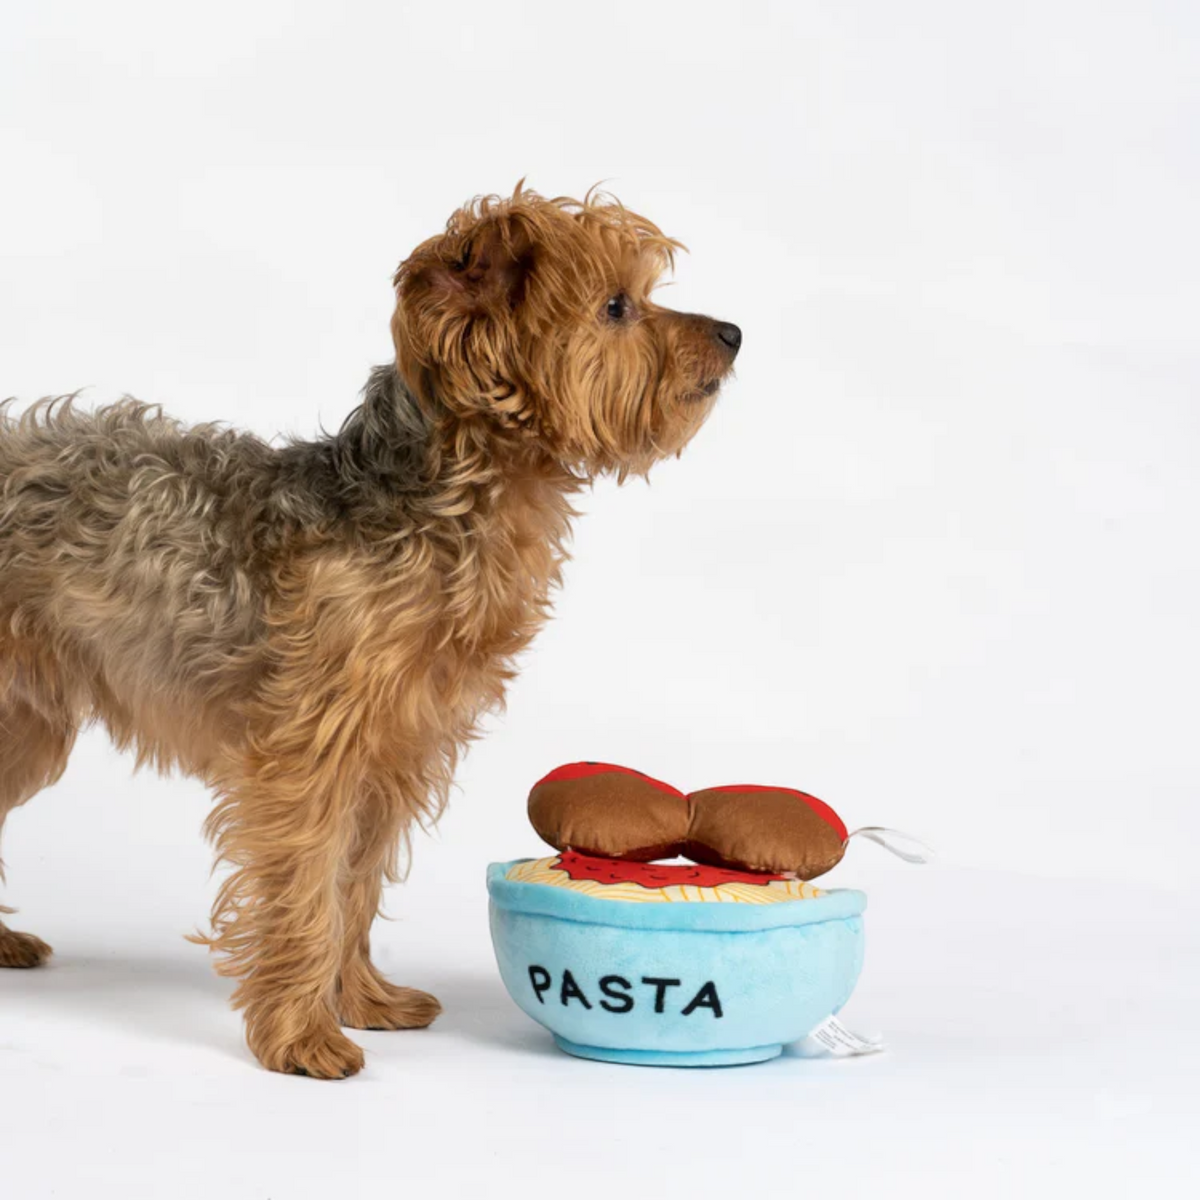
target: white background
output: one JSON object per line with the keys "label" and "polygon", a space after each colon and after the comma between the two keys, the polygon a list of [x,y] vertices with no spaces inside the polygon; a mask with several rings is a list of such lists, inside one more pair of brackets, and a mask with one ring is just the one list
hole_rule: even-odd
{"label": "white background", "polygon": [[[59,785],[13,816],[5,832],[6,901],[59,952],[46,971],[0,975],[0,1193],[7,1197],[435,1197],[538,1188],[592,1196],[668,1189],[958,1196],[1192,1194],[1195,1180],[1197,937],[1198,414],[1200,18],[1188,3],[483,4],[8,3],[0,14],[0,392],[25,400],[87,386],[90,403],[130,392],[191,420],[222,418],[269,436],[337,426],[373,364],[389,357],[390,270],[469,196],[528,182],[548,194],[580,194],[598,180],[691,247],[663,301],[737,321],[746,334],[737,377],[692,448],[645,485],[599,485],[587,500],[562,598],[435,836],[417,839],[413,873],[375,934],[379,960],[398,980],[438,991],[447,1014],[426,1034],[363,1034],[368,1072],[339,1086],[268,1076],[246,1054],[224,984],[178,935],[203,921],[214,885],[199,831],[207,799],[195,782],[139,777],[92,732]],[[486,861],[538,852],[523,812],[528,785],[552,765],[583,756],[629,763],[689,789],[743,780],[811,789],[855,824],[897,825],[937,845],[940,865],[918,871],[858,844],[830,880],[870,891],[868,966],[846,1020],[888,1037],[888,1055],[849,1062],[781,1061],[727,1072],[638,1071],[567,1060],[505,998],[490,958],[482,881]]]}

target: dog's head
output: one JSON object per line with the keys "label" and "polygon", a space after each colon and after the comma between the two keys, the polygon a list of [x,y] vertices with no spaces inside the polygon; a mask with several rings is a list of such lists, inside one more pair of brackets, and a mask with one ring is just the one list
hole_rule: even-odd
{"label": "dog's head", "polygon": [[736,325],[664,308],[653,302],[651,292],[679,246],[651,222],[605,197],[545,199],[518,186],[513,198],[485,197],[454,213],[445,233],[420,245],[396,272],[397,305],[392,323],[399,373],[423,403],[452,419],[482,421],[514,438],[534,439],[564,466],[583,474],[645,472],[656,460],[679,452],[709,414],[721,381],[729,374],[742,338]]}

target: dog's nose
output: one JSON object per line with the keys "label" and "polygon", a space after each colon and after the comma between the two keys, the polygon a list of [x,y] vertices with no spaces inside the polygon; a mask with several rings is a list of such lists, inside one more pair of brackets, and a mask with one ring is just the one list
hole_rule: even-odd
{"label": "dog's nose", "polygon": [[736,356],[742,342],[742,332],[737,325],[727,322],[717,322],[715,328],[716,338]]}

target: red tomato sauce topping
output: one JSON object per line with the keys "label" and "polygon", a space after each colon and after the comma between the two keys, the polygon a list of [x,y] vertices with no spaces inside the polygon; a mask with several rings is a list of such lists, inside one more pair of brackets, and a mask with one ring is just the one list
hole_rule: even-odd
{"label": "red tomato sauce topping", "polygon": [[755,873],[691,863],[677,864],[645,863],[585,856],[573,851],[562,852],[552,869],[562,870],[574,881],[591,881],[603,884],[633,883],[651,889],[682,885],[710,887],[734,883],[760,885],[787,878],[779,874]]}

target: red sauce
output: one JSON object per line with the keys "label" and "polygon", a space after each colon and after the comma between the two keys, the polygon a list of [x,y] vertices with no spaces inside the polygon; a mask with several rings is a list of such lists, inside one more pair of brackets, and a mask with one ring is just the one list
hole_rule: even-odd
{"label": "red sauce", "polygon": [[784,875],[742,871],[689,863],[679,864],[644,863],[587,856],[567,850],[559,856],[559,860],[551,869],[563,870],[574,882],[588,880],[604,884],[631,883],[653,889],[685,884],[700,887],[712,887],[732,883],[764,885],[772,881],[786,879]]}

